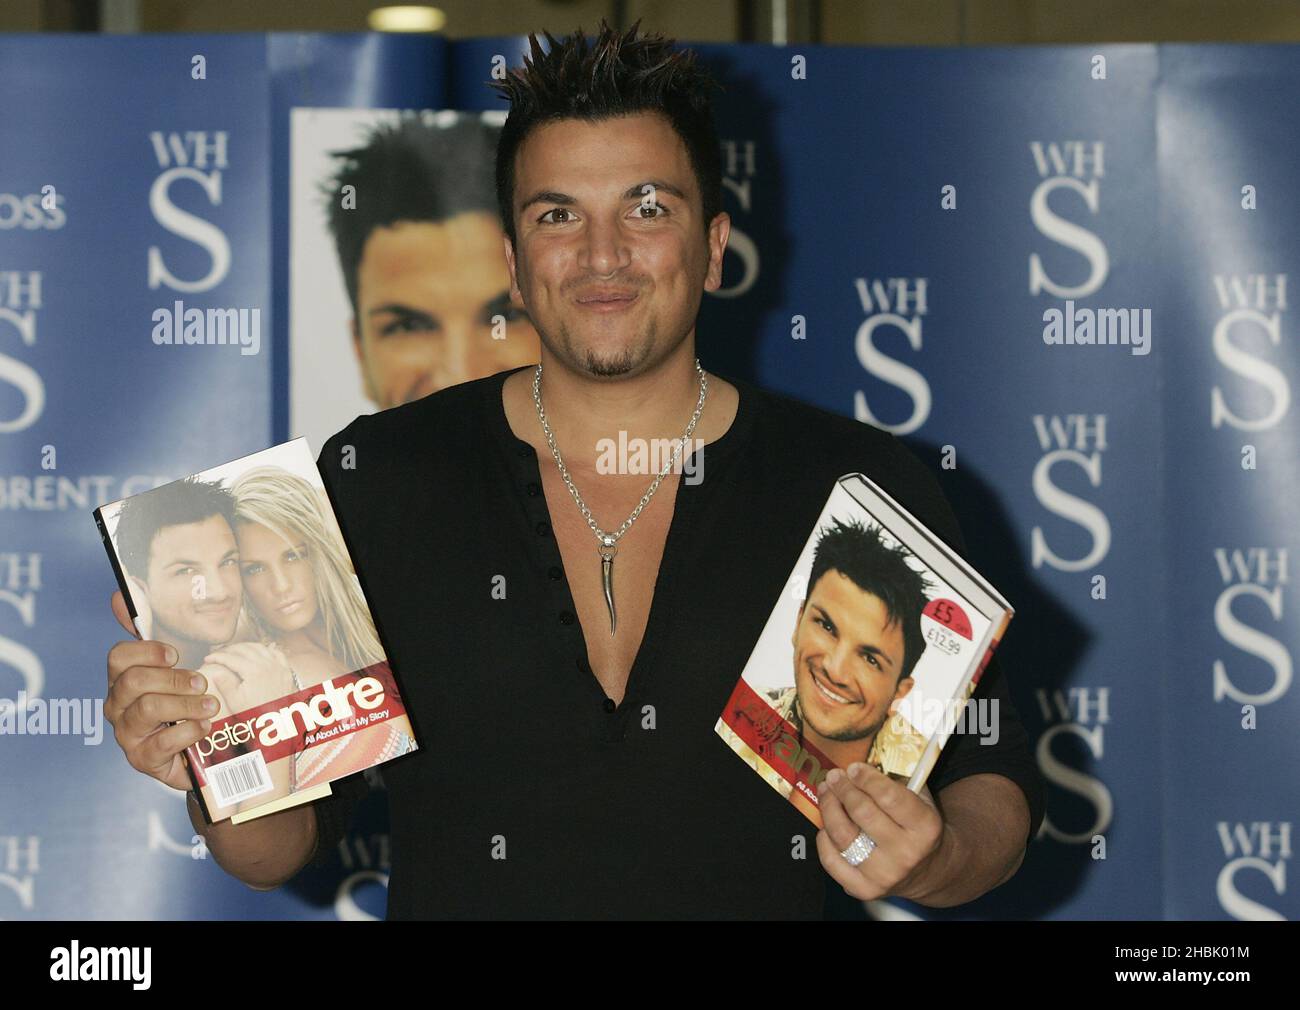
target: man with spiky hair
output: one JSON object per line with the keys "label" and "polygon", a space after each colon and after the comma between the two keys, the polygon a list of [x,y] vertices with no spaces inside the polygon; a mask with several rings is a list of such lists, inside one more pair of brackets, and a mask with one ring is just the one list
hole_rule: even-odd
{"label": "man with spiky hair", "polygon": [[793,687],[766,692],[781,717],[795,726],[801,748],[805,740],[840,769],[861,761],[888,774],[886,749],[899,746],[898,735],[881,734],[894,706],[910,693],[914,683],[911,674],[926,645],[921,625],[929,582],[908,563],[909,552],[903,547],[886,545],[877,526],[836,519],[820,535],[815,547],[805,600],[801,601],[791,638],[793,649]]}
{"label": "man with spiky hair", "polygon": [[361,147],[335,152],[336,172],[321,188],[351,307],[350,333],[365,396],[383,410],[422,397],[439,389],[538,361],[537,336],[524,310],[510,304],[508,275],[500,250],[501,235],[492,180],[492,160],[500,130],[476,118],[404,115],[398,124],[375,127]]}
{"label": "man with spiky hair", "polygon": [[[856,899],[898,896],[933,906],[966,903],[1013,876],[1042,820],[1044,786],[995,659],[975,693],[997,699],[1001,731],[992,747],[963,734],[945,748],[920,796],[864,764],[828,776],[816,860],[792,857],[791,837],[810,833],[810,823],[755,775],[712,730],[791,568],[838,477],[861,470],[959,552],[962,535],[933,475],[888,432],[704,370],[695,357],[695,320],[703,292],[718,290],[731,221],[721,206],[721,166],[706,73],[669,39],[601,26],[598,36],[531,37],[531,56],[497,85],[511,105],[497,149],[497,191],[512,303],[528,311],[541,340],[541,363],[468,382],[354,421],[326,442],[318,461],[394,669],[403,678],[413,724],[428,746],[383,767],[392,827],[387,918],[596,918],[821,919],[831,882]],[[274,888],[310,861],[330,860],[365,784],[357,777],[337,782],[330,799],[238,826],[195,823],[222,867],[257,888]],[[708,480],[685,484],[670,464],[648,484],[633,467],[606,473],[604,446],[669,438],[709,456]],[[110,680],[133,668],[132,691],[165,690],[173,673],[146,641],[113,646]],[[163,758],[152,751],[132,762],[140,768]]]}

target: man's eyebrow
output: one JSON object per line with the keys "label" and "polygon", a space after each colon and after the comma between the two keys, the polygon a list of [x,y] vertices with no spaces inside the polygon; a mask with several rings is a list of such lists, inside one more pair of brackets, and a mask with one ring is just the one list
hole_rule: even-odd
{"label": "man's eyebrow", "polygon": [[[860,651],[876,655],[884,660],[892,667],[896,667],[897,663],[895,659],[878,646],[870,644],[866,644],[862,646]],[[832,628],[836,628],[835,622],[823,607],[813,602],[812,607],[830,624]]]}
{"label": "man's eyebrow", "polygon": [[685,194],[677,187],[667,182],[660,180],[649,180],[631,187],[623,194],[623,199],[641,198],[646,195],[645,190],[647,186],[652,187],[654,192],[663,191],[683,201],[687,200]]}
{"label": "man's eyebrow", "polygon": [[372,317],[379,314],[388,313],[417,317],[432,321],[433,317],[428,312],[399,303],[390,302],[379,305],[370,309],[367,315]]}
{"label": "man's eyebrow", "polygon": [[834,621],[827,611],[821,606],[813,602],[812,607],[834,628],[836,626]]}
{"label": "man's eyebrow", "polygon": [[[187,559],[175,559],[162,566],[166,569],[177,565],[186,566],[195,566],[202,563],[200,561]],[[238,547],[227,550],[220,560],[224,560],[231,555],[238,553]]]}
{"label": "man's eyebrow", "polygon": [[[646,195],[646,187],[651,186],[655,192],[661,191],[669,194],[685,202],[687,198],[685,194],[679,187],[662,180],[647,180],[629,187],[623,194],[620,199],[624,200],[641,198]],[[571,206],[577,202],[573,196],[556,191],[540,190],[523,202],[519,209],[521,213],[531,205],[538,202],[567,206]]]}
{"label": "man's eyebrow", "polygon": [[521,212],[533,204],[541,202],[562,205],[571,205],[576,202],[575,198],[555,191],[542,190],[535,193],[521,204],[519,208]]}
{"label": "man's eyebrow", "polygon": [[[481,307],[482,316],[490,323],[494,317],[514,310],[509,289],[505,288],[499,293],[484,301]],[[532,321],[525,308],[523,312],[523,318]]]}

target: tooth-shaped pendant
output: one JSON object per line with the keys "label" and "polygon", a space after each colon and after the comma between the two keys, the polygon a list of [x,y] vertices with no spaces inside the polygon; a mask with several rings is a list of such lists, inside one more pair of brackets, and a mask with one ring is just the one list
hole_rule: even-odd
{"label": "tooth-shaped pendant", "polygon": [[612,589],[612,557],[603,557],[602,562],[602,575],[604,592],[611,623],[611,636],[615,633],[616,623],[616,617]]}
{"label": "tooth-shaped pendant", "polygon": [[606,601],[610,616],[611,626],[611,636],[615,634],[616,618],[612,584],[612,568],[613,560],[617,552],[616,542],[612,536],[606,535],[598,548],[598,552],[602,559],[602,582]]}

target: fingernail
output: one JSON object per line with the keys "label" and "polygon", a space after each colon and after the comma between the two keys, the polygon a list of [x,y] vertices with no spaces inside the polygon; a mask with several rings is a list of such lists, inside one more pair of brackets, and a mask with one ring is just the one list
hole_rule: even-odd
{"label": "fingernail", "polygon": [[205,680],[202,676],[195,674],[190,681],[193,688],[197,691],[202,691],[205,687]]}
{"label": "fingernail", "polygon": [[865,774],[865,766],[859,762],[855,762],[849,765],[847,770],[850,777],[855,780],[860,780]]}
{"label": "fingernail", "polygon": [[169,665],[173,665],[177,662],[179,657],[176,649],[169,645],[165,645],[165,655],[166,661]]}
{"label": "fingernail", "polygon": [[827,787],[827,783],[825,778],[824,778],[816,784],[816,791],[819,795],[823,794]]}
{"label": "fingernail", "polygon": [[843,776],[843,772],[838,768],[834,768],[827,774],[826,781],[832,786],[837,784]]}
{"label": "fingernail", "polygon": [[218,704],[216,700],[212,698],[205,698],[202,706],[205,711],[215,712],[218,707]]}

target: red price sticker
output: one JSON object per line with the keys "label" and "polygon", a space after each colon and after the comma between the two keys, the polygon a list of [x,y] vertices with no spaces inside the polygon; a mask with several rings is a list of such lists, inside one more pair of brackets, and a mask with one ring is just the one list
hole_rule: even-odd
{"label": "red price sticker", "polygon": [[945,627],[955,634],[969,640],[973,639],[970,620],[961,606],[952,600],[940,598],[932,600],[925,607],[923,615],[929,617]]}

